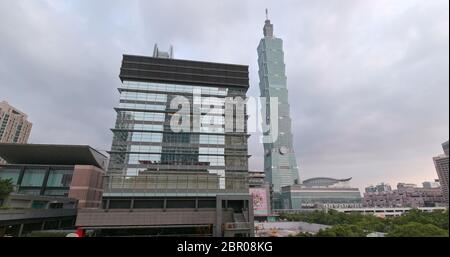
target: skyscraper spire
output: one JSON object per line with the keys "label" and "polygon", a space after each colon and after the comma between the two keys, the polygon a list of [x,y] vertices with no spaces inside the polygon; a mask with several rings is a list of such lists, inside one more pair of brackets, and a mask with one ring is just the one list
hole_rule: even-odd
{"label": "skyscraper spire", "polygon": [[265,38],[266,37],[273,37],[273,26],[270,22],[268,15],[268,10],[266,7],[266,18],[264,28],[263,30]]}

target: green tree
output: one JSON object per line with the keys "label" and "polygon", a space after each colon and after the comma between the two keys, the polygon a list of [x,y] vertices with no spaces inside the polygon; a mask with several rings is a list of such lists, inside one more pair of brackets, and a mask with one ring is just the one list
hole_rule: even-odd
{"label": "green tree", "polygon": [[423,224],[431,224],[436,226],[442,229],[447,230],[449,229],[449,214],[448,210],[444,212],[440,211],[437,211],[429,213],[420,211],[416,209],[414,209],[399,217],[392,218],[387,220],[387,224],[389,227],[393,227],[397,225],[405,225],[412,222]]}
{"label": "green tree", "polygon": [[[449,222],[449,211],[424,212],[414,209],[399,217],[381,218],[371,215],[364,215],[357,213],[346,214],[332,210],[328,212],[321,211],[305,212],[294,214],[287,214],[281,215],[281,218],[291,221],[300,221],[334,226],[333,227],[322,231],[316,236],[365,236],[370,233],[375,232],[379,232],[390,233],[391,236],[448,236]],[[309,235],[299,234],[300,238]],[[408,229],[411,229],[408,235]]]}
{"label": "green tree", "polygon": [[0,207],[3,202],[4,198],[5,200],[13,190],[13,184],[11,179],[1,179],[0,177]]}
{"label": "green tree", "polygon": [[396,225],[388,232],[387,236],[390,237],[448,237],[449,235],[448,231],[440,228],[432,224],[423,224],[415,222],[411,222],[404,225]]}
{"label": "green tree", "polygon": [[354,225],[349,225],[345,224],[343,225],[336,225],[330,228],[324,229],[325,230],[321,230],[315,235],[318,237],[366,237],[368,233],[368,232],[364,231],[361,227]]}

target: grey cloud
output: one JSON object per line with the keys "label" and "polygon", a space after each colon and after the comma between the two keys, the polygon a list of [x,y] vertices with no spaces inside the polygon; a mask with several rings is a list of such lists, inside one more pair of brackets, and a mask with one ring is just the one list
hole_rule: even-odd
{"label": "grey cloud", "polygon": [[[346,1],[239,1],[235,0],[227,1],[108,1],[104,0],[50,1],[2,0],[0,6],[0,99],[4,99],[28,113],[34,125],[30,142],[89,144],[101,149],[109,149],[112,137],[109,128],[114,125],[115,115],[112,108],[118,103],[117,86],[121,57],[124,53],[150,55],[154,43],[159,43],[162,49],[174,45],[176,58],[248,64],[250,68],[251,87],[248,95],[259,96],[256,48],[262,35],[265,7],[269,8],[276,35],[284,39],[288,80],[295,144],[302,178],[317,176],[354,177],[354,183],[358,186],[384,181],[388,182],[429,180],[436,177],[431,157],[441,152],[439,144],[448,139],[449,68],[448,1],[442,0],[426,1],[414,0]],[[253,135],[250,140],[251,169],[261,169],[263,165],[262,147],[258,142],[258,135]]]}

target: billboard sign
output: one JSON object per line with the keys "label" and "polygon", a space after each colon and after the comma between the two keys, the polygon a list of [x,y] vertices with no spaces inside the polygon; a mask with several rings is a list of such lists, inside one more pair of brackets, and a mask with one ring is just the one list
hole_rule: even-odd
{"label": "billboard sign", "polygon": [[269,214],[269,204],[268,193],[267,188],[250,188],[249,190],[252,197],[253,202],[254,216],[268,216]]}

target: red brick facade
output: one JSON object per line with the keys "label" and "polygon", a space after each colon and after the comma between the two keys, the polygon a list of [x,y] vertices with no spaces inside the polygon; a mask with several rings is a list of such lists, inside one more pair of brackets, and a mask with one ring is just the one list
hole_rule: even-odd
{"label": "red brick facade", "polygon": [[104,171],[94,166],[86,165],[75,165],[74,171],[72,180],[69,192],[69,198],[73,198],[78,200],[78,208],[98,208],[101,206],[101,202],[103,190],[103,181]]}

